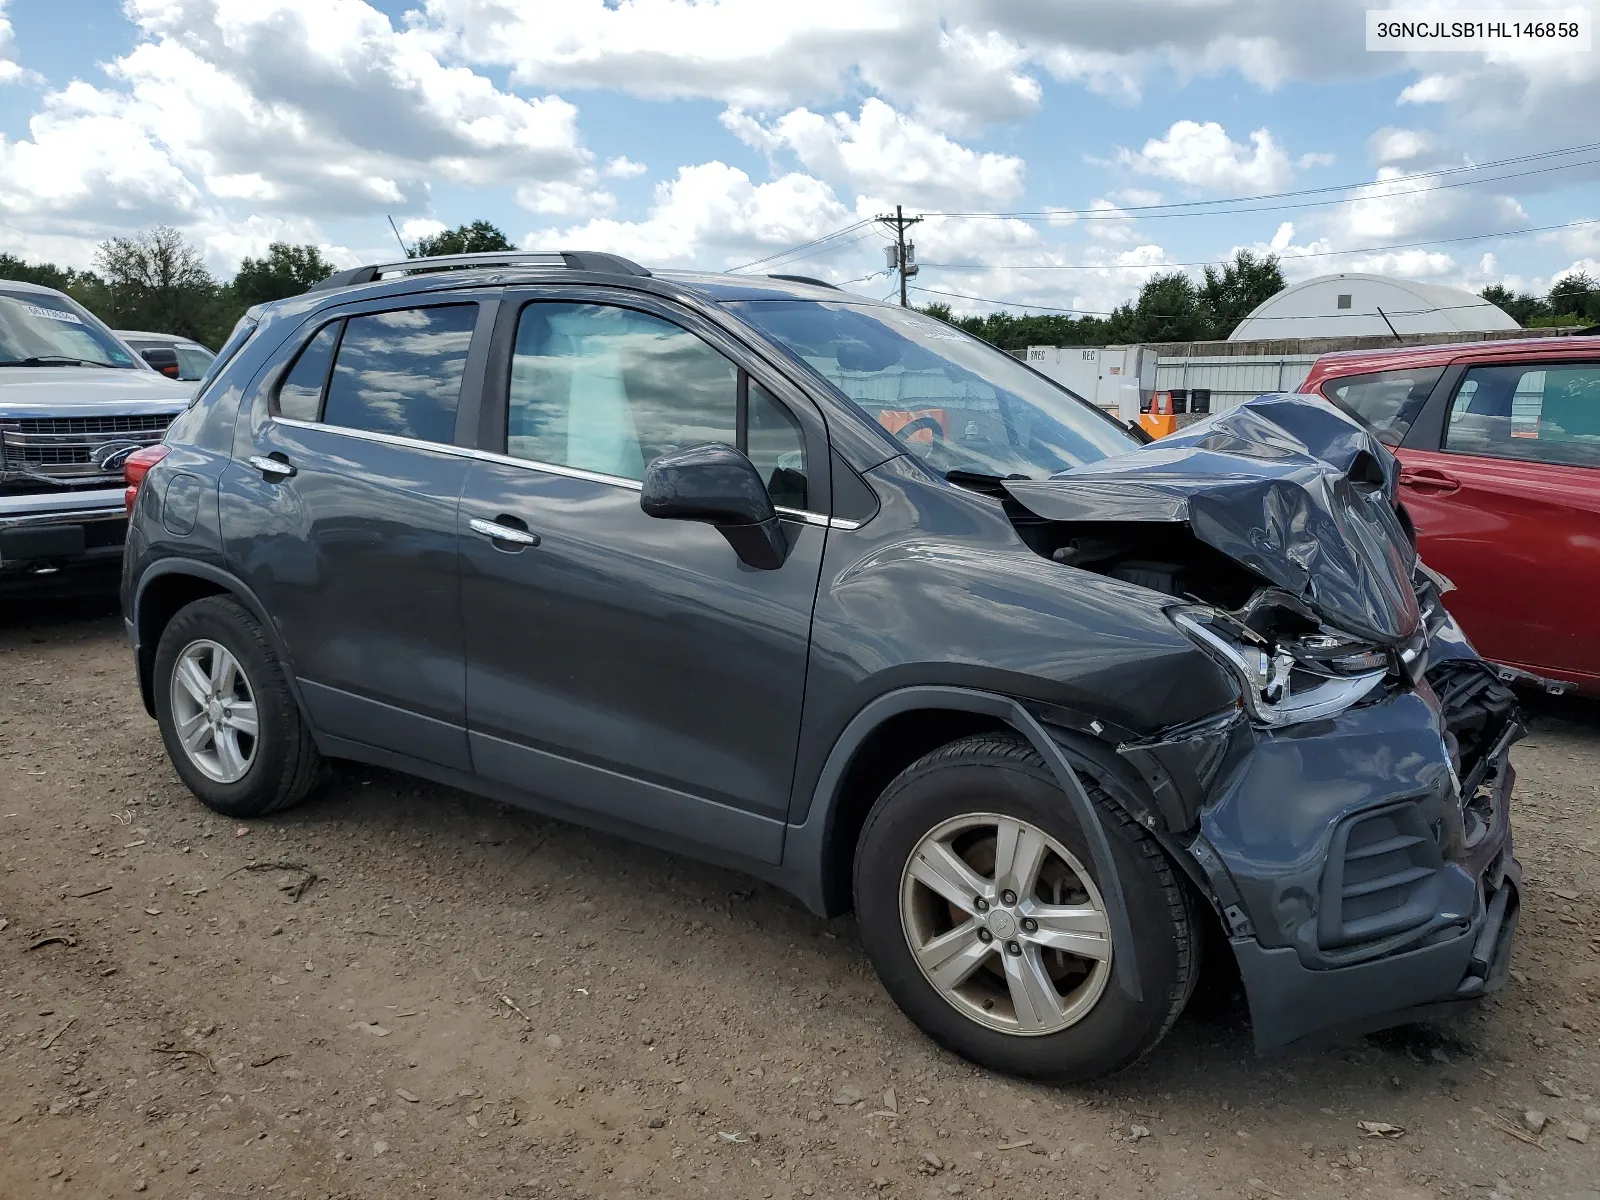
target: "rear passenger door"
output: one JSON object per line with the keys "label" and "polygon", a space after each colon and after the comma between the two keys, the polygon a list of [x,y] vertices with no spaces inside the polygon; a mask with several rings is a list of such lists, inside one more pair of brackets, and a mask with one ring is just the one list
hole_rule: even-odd
{"label": "rear passenger door", "polygon": [[1550,677],[1600,684],[1600,633],[1594,620],[1596,595],[1600,595],[1600,362],[1546,360],[1468,365],[1453,388],[1437,397],[1402,449],[1401,495],[1417,527],[1422,557],[1458,585],[1445,602],[1485,657]]}
{"label": "rear passenger door", "polygon": [[286,365],[258,380],[220,494],[229,565],[257,594],[287,645],[311,719],[321,733],[463,770],[470,766],[465,733],[465,687],[456,532],[457,502],[471,462],[457,436],[458,425],[475,430],[484,355],[495,303],[478,292],[408,297],[337,310],[304,327]]}
{"label": "rear passenger door", "polygon": [[[799,391],[697,315],[646,298],[573,291],[505,297],[485,402],[484,453],[471,469],[460,512],[469,727],[475,768],[482,775],[606,818],[740,856],[775,862],[780,852],[798,739],[812,612],[825,537],[829,492],[827,440],[820,416]],[[792,549],[776,571],[747,568],[718,531],[705,523],[651,519],[640,508],[640,482],[649,463],[661,454],[712,440],[745,448],[779,507]]]}

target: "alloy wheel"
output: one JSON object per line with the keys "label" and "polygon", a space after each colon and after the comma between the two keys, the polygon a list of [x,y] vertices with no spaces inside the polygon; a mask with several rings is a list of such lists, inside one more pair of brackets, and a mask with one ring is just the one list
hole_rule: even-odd
{"label": "alloy wheel", "polygon": [[234,783],[244,777],[253,763],[259,742],[257,709],[251,685],[237,659],[224,647],[215,641],[203,639],[190,642],[177,656],[171,677],[171,698],[173,721],[177,736],[190,761],[209,778],[221,783]]}
{"label": "alloy wheel", "polygon": [[1110,978],[1112,946],[1104,901],[1082,864],[1060,842],[1030,822],[1004,815],[979,812],[947,820],[927,833],[915,847],[903,871],[900,892],[901,923],[910,949],[924,976],[946,1001],[975,1022],[1005,1033],[1033,1036],[1055,1033],[1078,1022],[1094,1008]]}

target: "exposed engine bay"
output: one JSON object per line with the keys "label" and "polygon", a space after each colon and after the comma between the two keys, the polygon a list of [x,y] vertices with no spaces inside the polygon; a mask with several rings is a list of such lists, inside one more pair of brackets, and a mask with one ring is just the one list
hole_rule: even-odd
{"label": "exposed engine bay", "polygon": [[1063,472],[1045,481],[1008,481],[993,490],[1025,545],[1044,558],[1181,599],[1168,613],[1185,634],[1239,680],[1242,702],[1257,726],[1284,726],[1327,716],[1424,682],[1435,688],[1447,720],[1449,749],[1467,801],[1517,725],[1515,697],[1463,643],[1464,656],[1441,644],[1430,656],[1430,639],[1450,623],[1441,596],[1449,584],[1419,561],[1412,522],[1397,501],[1397,462],[1367,429],[1328,406],[1302,397],[1278,395],[1225,412],[1131,454]]}

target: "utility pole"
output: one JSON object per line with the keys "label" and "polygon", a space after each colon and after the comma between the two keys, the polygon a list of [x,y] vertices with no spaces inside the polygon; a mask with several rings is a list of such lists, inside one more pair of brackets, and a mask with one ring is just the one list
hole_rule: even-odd
{"label": "utility pole", "polygon": [[903,308],[908,306],[907,291],[907,280],[918,273],[914,244],[906,241],[905,230],[923,219],[919,217],[904,218],[902,206],[897,205],[894,216],[882,216],[877,219],[892,228],[895,234],[895,245],[885,247],[887,267],[892,270],[899,270],[900,302]]}

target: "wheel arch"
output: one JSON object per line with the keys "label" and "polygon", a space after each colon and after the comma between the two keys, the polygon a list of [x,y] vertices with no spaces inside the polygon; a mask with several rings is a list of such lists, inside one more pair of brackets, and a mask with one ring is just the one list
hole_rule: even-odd
{"label": "wheel arch", "polygon": [[297,686],[288,651],[260,601],[243,581],[223,568],[204,562],[185,559],[165,559],[152,564],[140,579],[135,595],[131,620],[135,639],[135,658],[141,698],[148,714],[155,716],[153,668],[157,644],[168,622],[188,604],[211,595],[226,595],[243,605],[260,625],[284,667],[291,693],[304,718],[306,710]]}
{"label": "wheel arch", "polygon": [[[1101,753],[1091,739],[1059,730],[1054,737],[1031,711],[1013,697],[971,689],[945,686],[911,686],[872,699],[846,726],[823,764],[804,823],[789,827],[785,841],[783,870],[789,887],[813,910],[825,916],[837,916],[850,908],[850,875],[856,840],[868,811],[890,779],[925,753],[971,733],[1008,729],[1024,737],[1045,762],[1086,834],[1108,911],[1113,938],[1126,942],[1132,935],[1125,899],[1104,828],[1060,741],[1065,733],[1074,757],[1098,781],[1109,773],[1106,790],[1123,805],[1137,797],[1114,753]],[[1130,997],[1141,999],[1140,985],[1131,954],[1117,957],[1115,981]],[[1129,814],[1148,826],[1149,810]]]}

